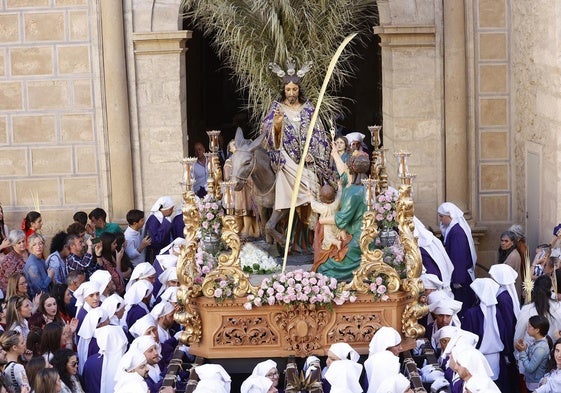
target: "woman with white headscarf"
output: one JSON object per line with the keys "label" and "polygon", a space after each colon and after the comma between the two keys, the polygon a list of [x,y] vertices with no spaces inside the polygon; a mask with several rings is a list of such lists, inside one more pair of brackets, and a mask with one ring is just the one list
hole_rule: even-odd
{"label": "woman with white headscarf", "polygon": [[401,340],[401,336],[394,328],[383,326],[376,331],[369,345],[369,355],[364,364],[365,369],[368,381],[368,393],[376,393],[382,382],[386,379],[398,374],[400,366],[398,354],[400,349]]}
{"label": "woman with white headscarf", "polygon": [[383,381],[378,389],[375,393],[412,393],[411,385],[409,380],[403,375],[398,373],[391,376]]}
{"label": "woman with white headscarf", "polygon": [[439,206],[438,211],[441,231],[443,236],[445,249],[454,267],[451,277],[452,290],[455,299],[463,303],[461,314],[475,303],[475,296],[470,287],[471,282],[475,279],[475,267],[477,259],[476,250],[469,225],[465,219],[462,210],[452,203],[446,202]]}
{"label": "woman with white headscarf", "polygon": [[278,388],[279,378],[279,373],[277,368],[277,364],[274,360],[269,359],[264,361],[257,364],[252,371],[252,375],[257,376],[264,376],[272,380],[274,388]]}
{"label": "woman with white headscarf", "polygon": [[[458,375],[464,382],[464,390],[467,384],[471,385],[474,384],[469,382],[471,378],[476,377],[476,381],[480,381],[481,385],[479,386],[487,386],[490,392],[501,392],[491,379],[493,372],[484,355],[478,350],[474,348],[461,347],[457,347],[452,350],[452,355],[455,362],[455,369]],[[503,390],[506,392],[512,390]]]}
{"label": "woman with white headscarf", "polygon": [[115,376],[118,366],[120,360],[126,351],[128,345],[128,341],[125,334],[122,329],[118,326],[107,325],[96,329],[94,334],[99,348],[98,355],[92,355],[85,362],[82,374],[83,379],[88,391],[103,393],[113,393],[115,384]]}
{"label": "woman with white headscarf", "polygon": [[150,312],[148,305],[152,294],[153,288],[152,284],[146,280],[139,280],[132,285],[126,292],[124,296],[125,305],[125,317],[126,324],[129,328],[136,321]]}
{"label": "woman with white headscarf", "polygon": [[173,239],[171,237],[171,232],[172,226],[170,218],[173,212],[174,206],[173,199],[169,196],[161,196],[154,204],[151,208],[151,214],[146,221],[145,228],[145,234],[151,237],[151,244],[146,247],[146,257],[148,262],[152,263],[162,248],[166,247]]}
{"label": "woman with white headscarf", "polygon": [[344,360],[336,361],[331,364],[326,373],[325,378],[329,383],[331,387],[330,392],[333,393],[362,393],[363,390],[360,384],[360,378],[363,368],[361,364],[345,358]]}
{"label": "woman with white headscarf", "polygon": [[94,337],[95,330],[101,327],[109,324],[109,319],[106,312],[103,308],[99,307],[92,310],[86,315],[79,331],[77,332],[80,339],[77,346],[77,353],[79,361],[79,373],[82,374],[85,363],[89,356],[98,352],[99,348],[97,341]]}
{"label": "woman with white headscarf", "polygon": [[273,385],[273,383],[268,377],[251,375],[242,383],[240,390],[241,393],[276,393],[277,389]]}
{"label": "woman with white headscarf", "polygon": [[193,393],[230,393],[231,378],[227,373],[223,367],[217,364],[203,364],[195,367],[195,371],[199,378],[197,385]]}
{"label": "woman with white headscarf", "polygon": [[497,299],[496,295],[499,289],[499,284],[490,278],[478,278],[470,285],[480,300],[480,304],[469,309],[465,312],[462,321],[462,329],[472,332],[479,335],[479,341],[476,347],[486,358],[493,372],[492,379],[505,391],[510,391],[511,389],[507,374],[507,366],[505,361],[504,352],[505,345],[502,340],[501,331],[505,330],[504,322],[497,312]]}
{"label": "woman with white headscarf", "polygon": [[504,264],[498,264],[490,266],[489,275],[500,285],[497,295],[497,311],[504,324],[501,330],[501,338],[505,346],[504,352],[507,354],[514,354],[514,349],[513,345],[516,322],[520,312],[520,304],[518,295],[515,286],[515,282],[518,274],[511,266]]}
{"label": "woman with white headscarf", "polygon": [[450,287],[452,274],[454,270],[454,266],[447,253],[441,241],[432,234],[417,217],[413,218],[415,227],[414,234],[418,239],[418,245],[421,251],[422,261],[427,273],[436,275],[443,283],[443,289],[450,293],[451,297],[453,296]]}

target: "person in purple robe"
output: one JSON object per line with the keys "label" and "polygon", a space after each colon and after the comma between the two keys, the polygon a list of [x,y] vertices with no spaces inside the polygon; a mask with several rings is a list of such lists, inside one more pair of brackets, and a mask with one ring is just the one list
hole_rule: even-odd
{"label": "person in purple robe", "polygon": [[183,217],[183,215],[181,212],[175,216],[172,220],[171,237],[173,239],[180,238],[184,238],[184,229],[185,225]]}
{"label": "person in purple robe", "polygon": [[455,299],[463,303],[462,309],[460,315],[475,303],[476,299],[475,295],[470,287],[471,282],[475,279],[475,268],[477,256],[469,225],[465,219],[462,210],[452,203],[446,202],[439,206],[438,210],[438,214],[440,221],[440,226],[444,241],[444,247],[454,267],[451,277],[451,284]]}
{"label": "person in purple robe", "polygon": [[413,218],[415,226],[414,234],[418,239],[418,244],[421,254],[423,266],[426,268],[426,274],[434,274],[443,284],[443,289],[453,297],[453,295],[450,289],[452,275],[454,270],[454,266],[447,253],[441,241],[435,237],[433,233],[427,229],[421,221],[416,217]]}
{"label": "person in purple robe", "polygon": [[115,384],[115,376],[119,361],[126,351],[128,344],[125,334],[120,326],[107,325],[96,329],[95,334],[99,347],[98,353],[88,357],[84,365],[82,376],[84,381],[85,389],[85,393],[109,393],[113,392]]}
{"label": "person in purple robe", "polygon": [[146,260],[151,263],[153,263],[155,256],[159,254],[160,250],[168,245],[173,240],[171,236],[172,225],[170,217],[173,212],[174,206],[173,199],[169,196],[161,196],[154,204],[151,208],[151,214],[146,221],[144,233],[151,238],[151,244],[146,247]]}
{"label": "person in purple robe", "polygon": [[474,306],[465,311],[462,320],[462,329],[469,331],[478,335],[479,340],[476,346],[486,358],[493,372],[492,378],[502,391],[511,391],[512,387],[508,377],[508,372],[504,354],[505,347],[509,345],[503,342],[504,337],[501,332],[514,327],[507,327],[505,323],[497,309],[497,293],[500,285],[490,278],[477,278],[471,285],[480,302],[479,305]]}
{"label": "person in purple robe", "polygon": [[514,364],[514,359],[513,355],[514,351],[514,337],[517,318],[520,313],[520,308],[519,297],[515,288],[515,284],[518,274],[511,266],[504,264],[497,264],[492,266],[489,271],[489,275],[500,285],[497,295],[497,308],[498,318],[502,320],[504,329],[501,329],[501,339],[505,347],[502,355],[508,356],[512,364]]}

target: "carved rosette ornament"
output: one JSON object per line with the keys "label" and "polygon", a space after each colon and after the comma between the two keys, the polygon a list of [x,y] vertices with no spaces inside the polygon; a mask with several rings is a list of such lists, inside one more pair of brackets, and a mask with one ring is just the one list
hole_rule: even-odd
{"label": "carved rosette ornament", "polygon": [[317,307],[313,304],[300,303],[294,306],[290,306],[286,311],[274,313],[272,318],[276,325],[284,332],[283,336],[285,348],[289,351],[293,351],[296,356],[302,357],[310,355],[323,347],[320,341],[321,333],[331,318],[331,312],[323,308]]}
{"label": "carved rosette ornament", "polygon": [[382,274],[386,276],[388,293],[392,293],[397,292],[400,288],[400,280],[399,275],[394,268],[383,262],[383,252],[377,248],[373,250],[370,246],[378,235],[378,230],[375,218],[376,213],[372,211],[366,211],[363,216],[362,231],[359,242],[362,254],[360,267],[353,273],[353,278],[350,283],[345,285],[344,289],[358,292],[359,293],[368,293],[371,277]]}
{"label": "carved rosette ornament", "polygon": [[425,332],[425,328],[417,322],[419,319],[428,314],[428,305],[424,305],[419,302],[419,296],[425,291],[420,277],[422,272],[422,259],[417,242],[413,234],[414,228],[413,218],[414,214],[414,207],[413,200],[411,196],[411,185],[404,184],[399,187],[399,196],[397,204],[397,216],[400,238],[404,248],[404,254],[407,278],[403,279],[403,289],[413,298],[413,302],[407,305],[402,317],[402,329],[407,338],[415,338],[423,336]]}
{"label": "carved rosette ornament", "polygon": [[184,232],[186,243],[181,249],[177,264],[177,272],[178,278],[181,284],[177,292],[177,304],[179,309],[174,316],[175,321],[184,326],[185,330],[181,334],[179,339],[183,344],[190,345],[199,342],[202,336],[202,325],[200,315],[191,307],[191,300],[200,294],[201,288],[195,284],[195,279],[197,272],[195,261],[195,256],[197,248],[197,241],[196,234],[200,224],[200,218],[195,199],[195,193],[190,190],[183,193],[184,203],[182,210],[183,219],[185,224]]}
{"label": "carved rosette ornament", "polygon": [[230,215],[226,215],[222,219],[223,226],[221,240],[232,250],[223,252],[218,257],[218,266],[212,271],[206,275],[202,285],[202,292],[204,296],[212,298],[216,289],[214,284],[218,280],[233,280],[233,292],[236,297],[245,297],[249,293],[258,290],[251,285],[247,274],[243,271],[239,260],[239,256],[241,249],[241,242],[238,235],[239,229],[236,218]]}

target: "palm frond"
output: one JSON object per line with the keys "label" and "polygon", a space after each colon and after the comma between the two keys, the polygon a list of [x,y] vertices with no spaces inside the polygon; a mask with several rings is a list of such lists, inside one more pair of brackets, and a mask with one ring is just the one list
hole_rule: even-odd
{"label": "palm frond", "polygon": [[182,0],[186,14],[211,41],[219,56],[232,71],[239,88],[247,92],[248,108],[255,118],[260,118],[278,95],[280,86],[279,78],[268,69],[268,63],[274,62],[284,67],[290,57],[295,58],[298,69],[307,61],[313,61],[314,65],[302,80],[302,85],[309,99],[316,103],[330,60],[345,37],[352,33],[358,33],[357,38],[341,56],[334,72],[319,115],[324,121],[342,112],[344,99],[335,95],[354,73],[353,60],[356,56],[356,46],[363,44],[372,33],[372,28],[377,22],[376,0]]}

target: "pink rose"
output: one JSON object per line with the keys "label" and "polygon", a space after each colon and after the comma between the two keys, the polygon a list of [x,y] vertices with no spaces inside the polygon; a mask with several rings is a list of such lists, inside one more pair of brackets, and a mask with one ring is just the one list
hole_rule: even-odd
{"label": "pink rose", "polygon": [[251,310],[252,308],[252,304],[250,302],[246,302],[245,304],[244,302],[244,308],[247,310]]}
{"label": "pink rose", "polygon": [[378,276],[379,277],[376,277],[375,281],[376,285],[381,285],[383,283],[383,279],[382,278]]}
{"label": "pink rose", "polygon": [[387,290],[386,286],[384,285],[380,285],[379,287],[378,285],[377,293],[380,294],[384,294]]}
{"label": "pink rose", "polygon": [[222,289],[218,288],[217,288],[214,293],[214,297],[219,298],[222,296]]}

